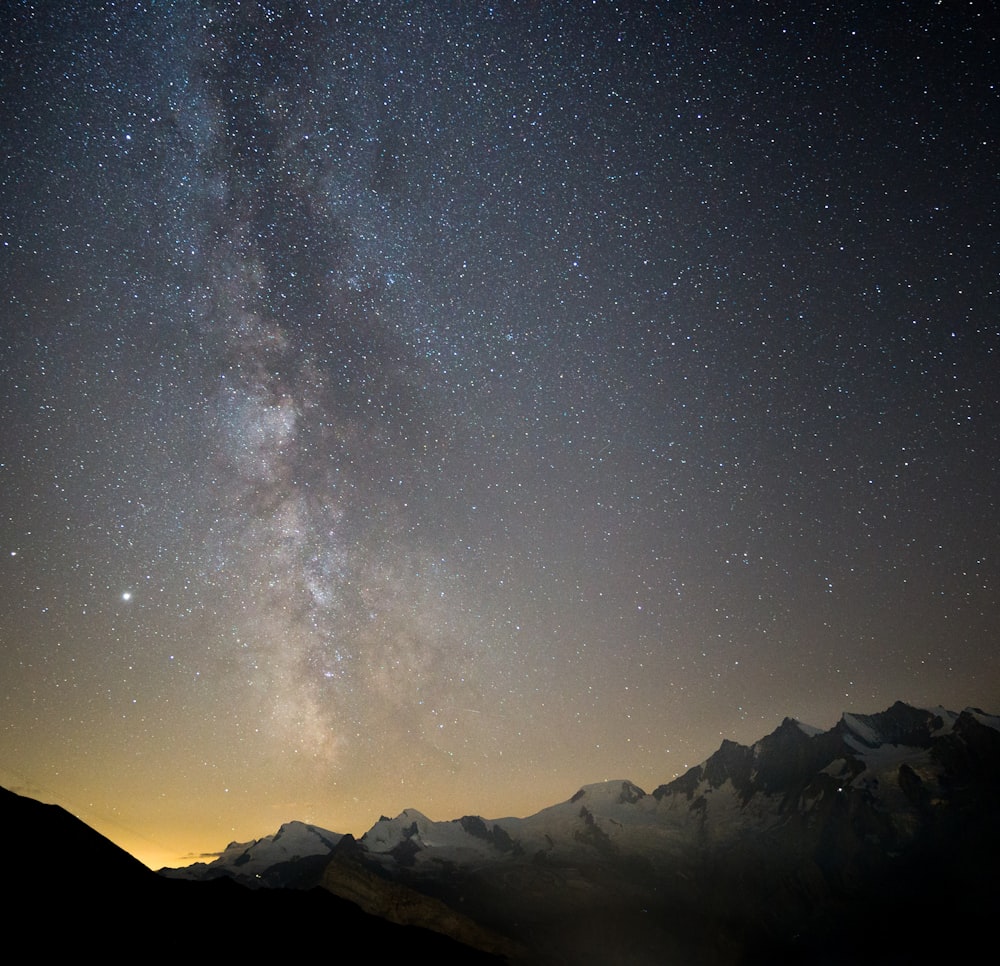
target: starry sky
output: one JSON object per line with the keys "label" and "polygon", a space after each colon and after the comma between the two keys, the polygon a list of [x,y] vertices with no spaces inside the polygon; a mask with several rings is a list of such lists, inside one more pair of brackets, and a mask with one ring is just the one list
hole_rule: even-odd
{"label": "starry sky", "polygon": [[325,2],[125,2],[8,2],[0,42],[0,299],[0,783],[65,806],[151,864],[178,864],[297,819],[360,835],[380,816],[415,806],[432,817],[523,815],[569,797],[582,783],[628,777],[649,790],[709,756],[724,737],[751,743],[789,715],[829,728],[843,711],[877,712],[895,701],[1000,710],[998,463],[1000,452],[997,24],[991,2]]}

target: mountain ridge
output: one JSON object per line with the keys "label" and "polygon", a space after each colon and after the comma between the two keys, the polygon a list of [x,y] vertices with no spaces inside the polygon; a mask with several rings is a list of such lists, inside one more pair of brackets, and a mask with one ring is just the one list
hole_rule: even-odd
{"label": "mountain ridge", "polygon": [[[857,929],[866,934],[872,962],[891,961],[902,950],[927,951],[890,931],[878,909],[902,916],[946,912],[971,935],[982,931],[990,920],[982,897],[989,892],[981,861],[1000,858],[1000,834],[993,830],[993,815],[1000,811],[1000,718],[973,707],[958,712],[898,703],[876,714],[845,713],[825,732],[791,718],[749,746],[726,740],[705,761],[649,793],[628,779],[582,785],[571,797],[523,818],[488,819],[473,815],[436,822],[414,807],[381,819],[348,848],[331,850],[320,884],[359,903],[369,912],[447,932],[515,962],[594,963],[622,957],[637,963],[675,961],[716,964],[818,960],[832,951],[855,962],[868,962],[855,946]],[[953,879],[970,884],[964,899],[942,892],[938,884]]]}
{"label": "mountain ridge", "polygon": [[[471,839],[510,853],[515,847],[510,828],[544,827],[546,818],[565,813],[568,807],[582,803],[581,810],[592,816],[612,805],[632,806],[646,799],[671,802],[682,795],[689,803],[730,783],[741,805],[746,807],[755,796],[782,793],[782,807],[787,808],[802,794],[820,792],[817,783],[836,777],[838,790],[850,785],[865,772],[883,767],[890,747],[928,751],[933,740],[982,725],[1000,734],[1000,718],[973,707],[956,713],[940,707],[928,709],[897,701],[887,710],[869,715],[846,712],[826,732],[788,716],[773,731],[747,746],[724,738],[718,749],[704,761],[649,793],[627,778],[586,784],[564,801],[546,807],[526,817],[485,818],[474,814],[443,821],[432,820],[417,808],[407,807],[395,817],[381,816],[358,841],[366,849],[408,863],[414,852]],[[290,828],[309,829],[316,840],[307,855],[329,854],[342,834],[294,821],[282,824],[277,833],[244,843],[231,842],[213,862],[160,870],[161,874],[181,876],[187,869],[198,879],[227,874],[237,878],[260,874],[259,869],[277,861],[272,848]],[[907,787],[912,789],[915,771],[908,765]]]}

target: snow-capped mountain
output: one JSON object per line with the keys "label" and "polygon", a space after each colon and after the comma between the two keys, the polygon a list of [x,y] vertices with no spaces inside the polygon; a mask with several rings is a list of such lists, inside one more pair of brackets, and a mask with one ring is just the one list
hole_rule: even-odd
{"label": "snow-capped mountain", "polygon": [[[572,860],[633,854],[664,868],[675,861],[679,850],[724,843],[751,832],[762,833],[797,823],[808,829],[828,815],[868,813],[870,825],[865,834],[899,848],[923,826],[931,802],[941,812],[955,795],[954,777],[971,767],[970,749],[987,749],[1000,744],[1000,718],[972,709],[957,714],[942,708],[923,710],[900,703],[876,715],[844,714],[836,726],[825,732],[787,717],[773,733],[747,747],[728,740],[709,759],[649,794],[626,779],[584,786],[569,799],[526,818],[483,819],[475,816],[435,823],[413,808],[392,819],[382,818],[359,842],[368,855],[386,869],[403,868],[415,871],[441,862],[512,861],[523,858]],[[975,779],[989,783],[988,774]]]}
{"label": "snow-capped mountain", "polygon": [[313,825],[295,821],[282,824],[275,834],[245,843],[231,842],[216,859],[209,863],[199,862],[181,869],[163,869],[160,873],[169,877],[203,880],[227,877],[254,888],[261,887],[310,887],[315,884],[332,851],[342,835]]}
{"label": "snow-capped mountain", "polygon": [[[216,873],[260,884],[319,884],[384,919],[432,928],[519,963],[647,963],[902,962],[930,954],[955,955],[992,927],[992,872],[1000,855],[1000,718],[977,710],[920,709],[899,702],[878,715],[846,714],[826,731],[786,718],[776,730],[748,747],[727,740],[707,761],[649,793],[625,779],[584,786],[568,799],[525,818],[431,820],[414,808],[380,820],[359,840],[292,823],[268,839],[231,847],[195,877]],[[947,933],[913,930],[904,925],[915,918],[950,922]]]}
{"label": "snow-capped mountain", "polygon": [[[526,818],[483,819],[473,816],[437,823],[413,809],[379,821],[359,842],[362,860],[381,875],[444,900],[528,945],[539,961],[598,962],[629,948],[629,962],[699,962],[776,961],[833,950],[861,961],[888,958],[907,945],[879,919],[883,913],[901,914],[924,910],[928,903],[973,928],[988,885],[981,866],[982,856],[1000,857],[1000,840],[993,817],[1000,812],[1000,718],[975,710],[918,709],[900,702],[878,715],[846,714],[827,732],[787,718],[774,732],[748,747],[727,740],[707,761],[649,794],[626,779],[585,786],[569,799]],[[961,901],[940,892],[940,883],[958,875],[969,886]],[[868,953],[853,949],[846,923],[868,935]]]}

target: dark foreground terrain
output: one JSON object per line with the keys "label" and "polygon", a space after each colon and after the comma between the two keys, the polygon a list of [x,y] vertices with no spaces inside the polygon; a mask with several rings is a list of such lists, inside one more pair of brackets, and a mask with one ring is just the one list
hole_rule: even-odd
{"label": "dark foreground terrain", "polygon": [[119,961],[145,961],[175,955],[203,962],[214,956],[244,957],[256,963],[262,957],[314,956],[319,946],[335,959],[361,946],[376,962],[403,956],[434,963],[489,964],[499,960],[439,934],[411,926],[397,925],[363,912],[357,905],[317,888],[304,891],[283,889],[250,890],[226,878],[205,882],[171,880],[158,875],[60,807],[43,804],[0,788],[0,823],[6,831],[4,916],[9,943],[19,934],[28,941],[23,953],[28,960],[45,961],[52,955],[98,954]]}

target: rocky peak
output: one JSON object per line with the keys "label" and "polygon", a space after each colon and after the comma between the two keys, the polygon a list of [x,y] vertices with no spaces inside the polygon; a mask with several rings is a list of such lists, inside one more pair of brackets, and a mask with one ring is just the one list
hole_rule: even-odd
{"label": "rocky peak", "polygon": [[945,723],[940,715],[932,711],[911,706],[900,700],[885,711],[870,715],[844,713],[835,728],[843,737],[850,737],[873,749],[883,744],[904,745],[909,747],[928,748],[934,733],[941,730]]}

